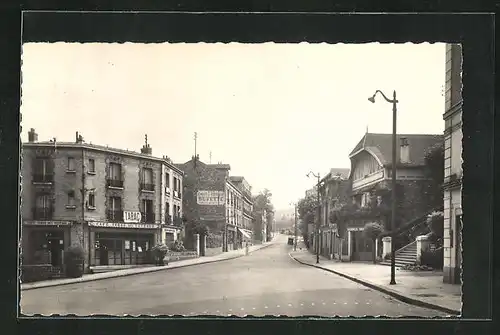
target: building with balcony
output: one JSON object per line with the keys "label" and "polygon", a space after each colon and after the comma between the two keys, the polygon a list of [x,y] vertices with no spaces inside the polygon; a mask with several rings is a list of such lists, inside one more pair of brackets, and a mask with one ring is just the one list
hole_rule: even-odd
{"label": "building with balcony", "polygon": [[25,264],[48,263],[59,267],[62,263],[64,249],[70,245],[80,245],[85,250],[85,266],[138,264],[148,262],[148,252],[155,244],[165,240],[164,230],[175,227],[176,235],[181,229],[181,225],[175,226],[176,221],[169,221],[166,213],[182,215],[182,199],[173,195],[167,195],[165,176],[182,180],[182,172],[165,159],[153,157],[151,147],[146,143],[140,153],[85,143],[82,136],[77,133],[75,142],[39,142],[37,134],[31,129],[28,142],[22,144],[22,253]]}
{"label": "building with balcony", "polygon": [[[430,185],[429,178],[426,173],[425,156],[430,149],[443,144],[443,135],[415,134],[397,134],[398,148],[396,152],[396,188],[398,207],[395,226],[400,227],[432,210],[429,206],[430,201],[426,197],[426,188]],[[352,200],[354,205],[359,208],[369,208],[372,202],[387,203],[390,207],[392,164],[392,134],[382,134],[366,133],[351,153],[349,157],[351,161],[351,171],[349,176],[352,184]],[[351,220],[347,228],[349,260],[371,260],[373,244],[364,237],[362,232],[367,219]],[[408,241],[395,241],[398,249],[404,246],[397,243],[408,243]]]}
{"label": "building with balcony", "polygon": [[448,44],[446,47],[446,71],[445,94],[445,111],[443,118],[445,122],[444,138],[445,144],[444,185],[444,222],[443,255],[444,259],[443,266],[444,277],[443,281],[446,283],[461,284],[462,247],[461,246],[462,234],[462,201],[461,197],[462,175],[462,122],[461,67],[462,59],[461,46],[458,44]]}

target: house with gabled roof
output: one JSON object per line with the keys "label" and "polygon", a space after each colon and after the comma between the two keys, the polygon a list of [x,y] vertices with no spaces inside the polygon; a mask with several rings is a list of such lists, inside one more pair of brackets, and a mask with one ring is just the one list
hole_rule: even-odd
{"label": "house with gabled roof", "polygon": [[[399,134],[395,137],[397,141],[396,160],[396,174],[397,188],[396,188],[398,207],[396,227],[399,227],[410,221],[427,213],[432,208],[428,208],[428,200],[425,196],[426,189],[430,183],[426,171],[425,156],[435,146],[443,145],[444,141],[443,135],[419,134]],[[392,134],[366,133],[349,155],[351,166],[349,177],[352,183],[352,201],[354,205],[360,208],[368,207],[374,201],[380,203],[384,202],[390,207],[392,167]],[[366,220],[354,220],[347,228],[349,255],[350,260],[370,260],[372,256],[372,243],[363,237],[362,232]],[[404,246],[407,241],[396,241],[397,248]]]}

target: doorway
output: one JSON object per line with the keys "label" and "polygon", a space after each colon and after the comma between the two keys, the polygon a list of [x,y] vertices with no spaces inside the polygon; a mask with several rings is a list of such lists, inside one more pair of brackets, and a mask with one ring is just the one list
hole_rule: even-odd
{"label": "doorway", "polygon": [[62,265],[63,258],[64,242],[64,236],[63,232],[59,231],[55,231],[47,233],[46,232],[47,246],[50,253],[50,262],[52,266],[59,267]]}

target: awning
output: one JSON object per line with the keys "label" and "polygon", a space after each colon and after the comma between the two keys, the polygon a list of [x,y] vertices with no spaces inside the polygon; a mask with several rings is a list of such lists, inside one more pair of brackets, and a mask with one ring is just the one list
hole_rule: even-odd
{"label": "awning", "polygon": [[244,230],[245,229],[238,228],[238,229],[242,234],[243,236],[249,239],[251,238],[250,234],[248,234],[250,233]]}

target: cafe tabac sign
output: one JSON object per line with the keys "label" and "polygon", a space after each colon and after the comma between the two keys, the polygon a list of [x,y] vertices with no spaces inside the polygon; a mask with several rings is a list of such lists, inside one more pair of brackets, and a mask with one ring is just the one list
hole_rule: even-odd
{"label": "cafe tabac sign", "polygon": [[144,224],[132,223],[110,222],[91,222],[93,221],[89,222],[89,226],[95,227],[106,228],[117,228],[136,229],[158,229],[160,225],[154,224]]}

